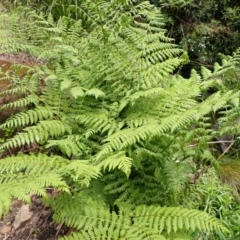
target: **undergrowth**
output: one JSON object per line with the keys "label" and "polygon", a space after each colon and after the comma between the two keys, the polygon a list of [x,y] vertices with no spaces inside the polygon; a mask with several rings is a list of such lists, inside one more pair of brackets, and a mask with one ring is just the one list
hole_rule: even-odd
{"label": "undergrowth", "polygon": [[[101,1],[97,4],[91,1],[86,1],[78,8],[82,10],[77,20],[63,16],[56,22],[50,13],[46,16],[21,7],[13,13],[3,13],[0,17],[0,36],[9,36],[0,40],[0,53],[24,53],[43,61],[37,65],[29,68],[26,74],[21,78],[12,68],[1,80],[9,80],[8,88],[0,92],[2,97],[10,100],[0,107],[3,112],[10,109],[13,113],[0,127],[6,133],[4,142],[0,147],[4,157],[1,161],[1,182],[0,213],[6,213],[13,198],[30,201],[29,194],[33,193],[42,196],[44,202],[53,208],[55,222],[63,222],[77,230],[74,234],[63,239],[153,239],[191,239],[198,234],[214,231],[227,234],[228,230],[220,221],[204,212],[193,209],[189,210],[182,207],[185,199],[194,192],[189,183],[197,181],[210,164],[220,173],[224,172],[233,185],[237,186],[237,179],[230,177],[231,172],[224,171],[222,156],[215,153],[214,140],[228,134],[238,135],[239,129],[238,113],[239,101],[239,90],[226,87],[224,81],[230,79],[239,62],[239,53],[224,59],[221,64],[216,63],[213,71],[203,67],[200,74],[193,70],[190,79],[185,79],[174,72],[188,61],[187,55],[166,37],[161,13],[146,1],[115,1]],[[48,185],[60,190],[56,199],[48,199],[45,189]],[[210,117],[218,115],[217,119]]]}

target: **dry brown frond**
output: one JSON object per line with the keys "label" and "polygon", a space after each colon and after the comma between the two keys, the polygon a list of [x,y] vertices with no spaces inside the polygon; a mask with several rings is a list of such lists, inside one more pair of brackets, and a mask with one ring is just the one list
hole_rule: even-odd
{"label": "dry brown frond", "polygon": [[235,193],[239,193],[240,191],[240,161],[235,161],[233,162],[226,162],[221,164],[219,169],[221,177],[223,181],[224,182],[228,184],[234,189]]}

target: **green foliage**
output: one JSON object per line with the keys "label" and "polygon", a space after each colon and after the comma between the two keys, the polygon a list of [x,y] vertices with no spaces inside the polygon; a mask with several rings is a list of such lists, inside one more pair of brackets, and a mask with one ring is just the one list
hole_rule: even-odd
{"label": "green foliage", "polygon": [[[235,70],[239,62],[239,54],[226,58],[221,65],[216,63],[212,70],[203,67],[200,74],[193,70],[189,80],[174,74],[186,61],[185,52],[178,48],[166,34],[162,24],[164,20],[162,14],[147,1],[124,1],[121,6],[118,1],[84,1],[79,8],[77,20],[62,15],[55,23],[52,13],[45,16],[25,9],[22,14],[4,15],[8,22],[7,30],[2,17],[1,28],[11,36],[7,43],[2,40],[1,52],[23,52],[37,58],[40,63],[30,68],[20,80],[18,73],[9,71],[5,74],[11,79],[7,89],[1,91],[1,98],[7,98],[1,109],[12,113],[0,127],[4,131],[8,132],[1,147],[4,156],[9,150],[14,155],[21,151],[25,152],[24,156],[6,157],[3,161],[9,169],[14,169],[11,162],[13,158],[22,164],[20,170],[6,170],[6,175],[3,181],[8,185],[8,189],[14,189],[14,174],[27,175],[23,182],[31,175],[25,169],[34,168],[34,179],[27,184],[40,184],[35,188],[21,188],[19,192],[4,190],[4,198],[0,203],[5,212],[14,197],[26,200],[31,192],[44,196],[44,190],[48,185],[69,193],[59,194],[55,200],[47,200],[55,212],[54,219],[59,222],[64,222],[80,231],[74,235],[62,239],[104,239],[108,237],[132,239],[187,239],[193,233],[216,231],[227,233],[227,229],[215,219],[203,212],[178,208],[192,192],[189,183],[192,175],[196,181],[200,169],[210,164],[219,169],[221,165],[219,157],[209,145],[214,139],[238,128],[237,117],[239,92],[225,86],[225,77]],[[31,161],[32,156],[27,152],[44,153],[37,160],[42,167],[37,168]],[[44,175],[45,171],[56,178],[38,179],[38,174]],[[222,113],[213,124],[211,115]],[[28,34],[35,32],[30,40]],[[212,127],[219,123],[218,130]],[[43,164],[45,158],[48,165]],[[93,199],[99,200],[98,204]]]}
{"label": "green foliage", "polygon": [[173,37],[189,54],[190,64],[182,69],[183,75],[188,75],[190,70],[194,67],[199,69],[202,65],[210,67],[216,62],[220,60],[219,55],[220,53],[229,55],[239,47],[240,39],[238,28],[240,6],[238,1],[232,0],[221,1],[211,0],[206,0],[203,2],[195,0],[189,0],[185,1],[179,0],[155,0],[153,4],[160,6],[165,16],[169,31],[169,36]]}
{"label": "green foliage", "polygon": [[77,182],[83,186],[88,186],[91,178],[96,178],[100,176],[100,168],[92,166],[83,161],[69,161],[58,156],[48,156],[42,154],[36,155],[21,155],[14,157],[8,157],[0,161],[1,170],[0,185],[1,196],[0,197],[0,215],[7,212],[9,210],[12,200],[16,198],[30,203],[30,194],[34,194],[48,198],[45,189],[49,187],[55,188],[61,191],[69,192],[69,188],[67,184],[67,177]]}
{"label": "green foliage", "polygon": [[168,239],[169,234],[179,231],[185,232],[190,229],[192,230],[199,229],[203,231],[211,231],[215,229],[221,232],[229,231],[215,219],[207,215],[206,213],[195,210],[189,210],[181,208],[171,208],[141,205],[134,209],[126,205],[121,209],[119,214],[109,211],[109,207],[100,200],[94,201],[88,197],[81,194],[77,194],[73,196],[66,194],[58,196],[57,200],[51,203],[55,213],[53,216],[56,222],[63,222],[72,227],[76,228],[78,232],[72,236],[61,238],[64,239],[91,239],[95,238],[102,239],[106,239],[110,238],[115,239],[147,239]]}
{"label": "green foliage", "polygon": [[234,194],[233,190],[227,184],[223,184],[217,176],[216,171],[211,167],[207,172],[203,173],[196,184],[191,186],[192,192],[188,198],[184,202],[184,206],[191,208],[202,210],[208,213],[221,219],[231,231],[231,232],[228,236],[224,236],[220,233],[214,234],[198,233],[196,237],[200,237],[210,239],[216,239],[231,240],[239,238],[239,231],[236,223],[238,220],[240,215],[239,206],[239,201]]}

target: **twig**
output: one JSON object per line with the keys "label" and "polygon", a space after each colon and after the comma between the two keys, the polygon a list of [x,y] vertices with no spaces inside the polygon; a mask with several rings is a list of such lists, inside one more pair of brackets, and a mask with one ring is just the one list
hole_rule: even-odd
{"label": "twig", "polygon": [[56,239],[63,225],[63,221],[58,227],[58,229],[55,235]]}
{"label": "twig", "polygon": [[7,235],[6,233],[3,239],[3,240],[7,240],[10,236],[9,234]]}
{"label": "twig", "polygon": [[232,146],[234,143],[233,141],[226,149],[218,158],[217,161],[219,161],[225,154]]}
{"label": "twig", "polygon": [[[230,146],[234,144],[235,141],[231,141],[233,140],[229,141],[219,141],[205,142],[208,144],[213,144],[226,143],[231,143],[231,145]],[[195,144],[190,145],[187,147],[193,147],[199,145],[197,143]]]}
{"label": "twig", "polygon": [[179,20],[187,25],[191,25],[191,23],[187,22],[180,18],[181,17],[176,16],[176,18],[180,19]]}

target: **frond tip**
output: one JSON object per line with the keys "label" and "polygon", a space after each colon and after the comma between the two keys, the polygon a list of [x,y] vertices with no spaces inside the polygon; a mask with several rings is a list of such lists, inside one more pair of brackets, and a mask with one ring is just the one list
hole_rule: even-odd
{"label": "frond tip", "polygon": [[132,159],[130,158],[125,156],[125,152],[121,151],[121,152],[115,154],[108,157],[99,164],[104,170],[109,169],[109,171],[110,171],[117,168],[121,170],[122,170],[128,177],[131,171],[132,161]]}
{"label": "frond tip", "polygon": [[134,218],[135,224],[144,223],[153,228],[157,228],[160,232],[167,231],[168,233],[172,232],[176,232],[180,230],[195,230],[197,229],[201,231],[215,231],[227,233],[230,231],[224,226],[215,218],[211,216],[204,212],[196,210],[191,210],[178,207],[168,207],[144,206],[144,205],[136,208],[134,212],[135,217]]}

